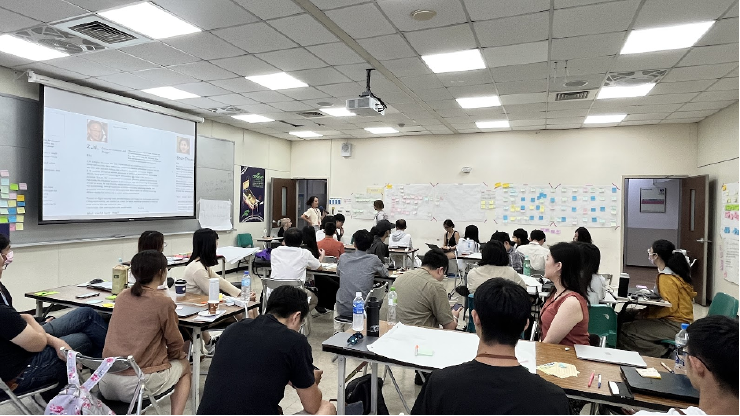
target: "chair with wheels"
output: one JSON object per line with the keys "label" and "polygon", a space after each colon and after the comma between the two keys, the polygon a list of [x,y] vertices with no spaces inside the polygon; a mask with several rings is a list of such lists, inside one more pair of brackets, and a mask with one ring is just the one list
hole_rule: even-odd
{"label": "chair with wheels", "polygon": [[588,309],[589,313],[589,321],[588,330],[589,334],[594,334],[600,337],[599,346],[606,346],[610,348],[616,348],[617,340],[617,315],[613,308],[607,305],[590,305]]}
{"label": "chair with wheels", "polygon": [[[45,400],[42,398],[41,393],[54,389],[58,386],[58,383],[49,384],[18,395],[14,394],[8,385],[0,380],[0,405],[9,402],[22,414],[27,415],[31,415],[43,413],[47,404]],[[32,410],[22,402],[22,399],[32,397],[36,405],[40,407],[40,412],[38,409],[34,411]]]}
{"label": "chair with wheels", "polygon": [[[268,278],[261,278],[263,288],[261,305],[263,315],[265,312],[267,303],[268,303],[269,294],[274,290],[281,286],[285,286],[285,285],[297,287],[301,289],[305,288],[303,280],[288,280]],[[309,310],[309,313],[303,321],[301,328],[300,333],[306,336],[310,335],[312,317]],[[317,296],[313,293],[308,296]]]}

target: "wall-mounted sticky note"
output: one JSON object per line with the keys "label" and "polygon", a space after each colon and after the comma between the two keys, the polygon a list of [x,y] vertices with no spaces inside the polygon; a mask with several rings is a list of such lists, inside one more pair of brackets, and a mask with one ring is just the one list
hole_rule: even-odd
{"label": "wall-mounted sticky note", "polygon": [[612,187],[612,193],[616,193],[617,192],[617,188],[616,187]]}
{"label": "wall-mounted sticky note", "polygon": [[587,196],[583,196],[582,199],[582,201],[588,201],[588,197]]}
{"label": "wall-mounted sticky note", "polygon": [[[25,214],[25,208],[23,207],[19,207],[18,209],[17,207],[17,212],[20,214]],[[2,212],[0,208],[0,213],[2,213]]]}
{"label": "wall-mounted sticky note", "polygon": [[525,197],[521,197],[520,200],[521,202],[525,202],[526,200],[526,198]]}
{"label": "wall-mounted sticky note", "polygon": [[[26,203],[27,202],[19,202],[18,201],[17,206],[22,207],[24,207]],[[1,204],[0,206],[2,206]]]}
{"label": "wall-mounted sticky note", "polygon": [[3,215],[0,215],[0,223],[8,223],[8,217]]}
{"label": "wall-mounted sticky note", "polygon": [[8,202],[8,206],[11,207],[16,207],[16,200],[9,200]]}
{"label": "wall-mounted sticky note", "polygon": [[16,199],[21,202],[25,201],[25,195],[19,194]]}
{"label": "wall-mounted sticky note", "polygon": [[9,209],[7,208],[0,208],[0,215],[7,215],[9,213]]}
{"label": "wall-mounted sticky note", "polygon": [[596,197],[595,196],[591,196],[590,199],[592,201],[596,201]]}
{"label": "wall-mounted sticky note", "polygon": [[7,170],[0,170],[0,177],[9,177],[9,171]]}
{"label": "wall-mounted sticky note", "polygon": [[481,209],[485,209],[486,208],[486,204],[485,201],[481,201],[480,205]]}
{"label": "wall-mounted sticky note", "polygon": [[534,216],[530,216],[529,219],[531,221],[535,220],[534,219]]}
{"label": "wall-mounted sticky note", "polygon": [[540,209],[540,205],[536,205],[536,208],[535,209],[539,211]]}
{"label": "wall-mounted sticky note", "polygon": [[10,191],[9,186],[0,186],[0,193],[9,193]]}
{"label": "wall-mounted sticky note", "polygon": [[593,207],[589,210],[592,212],[596,212],[596,208],[594,207]]}
{"label": "wall-mounted sticky note", "polygon": [[17,219],[15,215],[9,215],[8,217],[8,221],[11,223],[15,223],[18,221],[16,221]]}
{"label": "wall-mounted sticky note", "polygon": [[606,211],[606,207],[602,207],[604,206],[600,207],[600,212],[604,212]]}
{"label": "wall-mounted sticky note", "polygon": [[27,183],[19,183],[19,189],[22,190],[27,190]]}
{"label": "wall-mounted sticky note", "polygon": [[0,207],[8,207],[8,201],[6,200],[0,200]]}
{"label": "wall-mounted sticky note", "polygon": [[599,220],[595,217],[592,217],[592,222],[595,223]]}
{"label": "wall-mounted sticky note", "polygon": [[19,188],[17,183],[11,183],[10,185],[10,189],[13,190],[17,191]]}
{"label": "wall-mounted sticky note", "polygon": [[9,199],[13,200],[17,199],[17,193],[15,192],[10,192],[9,195]]}
{"label": "wall-mounted sticky note", "polygon": [[7,186],[9,186],[10,185],[9,178],[0,178],[0,185]]}
{"label": "wall-mounted sticky note", "polygon": [[8,208],[7,210],[8,212],[6,213],[13,215],[15,215],[17,210],[16,208]]}
{"label": "wall-mounted sticky note", "polygon": [[576,207],[572,207],[571,210],[572,212],[576,212],[577,210],[577,208]]}
{"label": "wall-mounted sticky note", "polygon": [[551,203],[555,203],[555,198],[553,197],[551,197],[550,200]]}
{"label": "wall-mounted sticky note", "polygon": [[544,217],[542,216],[538,216],[538,220],[540,220],[540,221],[544,219]]}
{"label": "wall-mounted sticky note", "polygon": [[503,218],[504,221],[508,221],[509,217],[506,215],[504,215]]}
{"label": "wall-mounted sticky note", "polygon": [[577,201],[578,197],[577,199],[577,196],[573,196],[572,199],[572,201]]}
{"label": "wall-mounted sticky note", "polygon": [[535,206],[534,205],[530,205],[529,208],[530,210],[534,210],[535,208]]}
{"label": "wall-mounted sticky note", "polygon": [[524,211],[526,210],[526,206],[525,205],[521,205],[520,209],[522,210],[520,211]]}
{"label": "wall-mounted sticky note", "polygon": [[23,231],[24,229],[24,224],[22,223],[17,223],[16,225],[15,223],[16,229],[16,231]]}
{"label": "wall-mounted sticky note", "polygon": [[566,221],[566,217],[561,217],[561,220],[559,221],[564,222]]}
{"label": "wall-mounted sticky note", "polygon": [[16,224],[9,224],[9,231],[16,231]]}
{"label": "wall-mounted sticky note", "polygon": [[16,216],[17,221],[15,221],[21,223],[24,222],[24,215],[17,215],[17,218]]}
{"label": "wall-mounted sticky note", "polygon": [[536,198],[530,198],[530,202],[534,203],[535,201],[536,203]]}

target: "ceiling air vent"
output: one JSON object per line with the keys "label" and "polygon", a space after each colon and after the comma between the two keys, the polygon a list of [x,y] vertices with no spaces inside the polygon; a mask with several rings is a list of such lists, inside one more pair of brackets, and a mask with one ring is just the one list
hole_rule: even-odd
{"label": "ceiling air vent", "polygon": [[562,92],[556,94],[555,101],[583,100],[588,98],[589,94],[589,91],[575,91],[571,92]]}
{"label": "ceiling air vent", "polygon": [[206,110],[216,114],[223,115],[232,115],[241,114],[246,112],[238,107],[230,105],[231,106],[227,106],[218,108],[210,108]]}
{"label": "ceiling air vent", "polygon": [[88,52],[104,50],[108,48],[96,42],[50,26],[39,26],[14,33],[15,36],[34,43],[62,52],[72,55]]}
{"label": "ceiling air vent", "polygon": [[124,32],[99,21],[94,21],[90,22],[84,23],[69,27],[70,30],[87,36],[108,44],[113,44],[130,41],[136,39],[134,35]]}
{"label": "ceiling air vent", "polygon": [[302,112],[296,113],[299,115],[305,118],[313,118],[326,117],[327,115],[321,112],[317,111],[304,111],[306,112]]}

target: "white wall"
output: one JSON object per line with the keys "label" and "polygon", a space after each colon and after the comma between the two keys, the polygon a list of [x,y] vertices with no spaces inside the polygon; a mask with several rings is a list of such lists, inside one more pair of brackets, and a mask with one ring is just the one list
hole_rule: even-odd
{"label": "white wall", "polygon": [[[573,185],[622,183],[622,175],[675,175],[696,173],[696,124],[683,124],[610,128],[591,128],[578,130],[488,133],[440,136],[409,136],[405,137],[349,140],[353,145],[353,155],[349,158],[340,157],[340,148],[344,140],[321,140],[295,141],[292,146],[291,173],[294,177],[329,177],[329,197],[343,197],[355,192],[363,192],[367,186],[395,183],[422,183],[431,182],[454,183],[506,182],[529,183],[559,183]],[[602,253],[602,272],[616,274],[620,271],[622,229],[597,228],[590,231]],[[409,221],[408,228],[417,246],[438,241],[444,233],[441,222]],[[499,226],[489,221],[477,224],[483,239],[498,229],[511,233],[518,225]],[[547,244],[571,240],[575,227],[561,227],[561,235],[548,235]],[[349,234],[360,228],[370,229],[371,221],[349,219],[345,226]],[[464,166],[473,167],[472,174],[462,174],[459,170]],[[457,229],[462,232],[467,224],[458,222]]]}
{"label": "white wall", "polygon": [[[625,265],[636,266],[652,267],[647,258],[646,250],[656,239],[665,239],[677,244],[678,240],[679,217],[680,213],[680,194],[681,184],[679,179],[668,180],[660,179],[629,179],[627,202],[625,241]],[[666,187],[666,213],[646,213],[640,212],[640,188]]]}
{"label": "white wall", "polygon": [[[134,237],[93,243],[72,243],[30,247],[14,248],[15,258],[13,264],[3,272],[3,282],[14,296],[14,304],[19,311],[34,308],[34,302],[23,297],[23,293],[41,290],[62,285],[76,284],[94,278],[109,278],[118,258],[129,259],[136,253],[137,241]],[[207,121],[198,126],[199,135],[228,140],[235,142],[234,173],[235,178],[234,195],[238,195],[240,165],[246,165],[266,168],[267,184],[272,176],[290,177],[291,142],[215,122]],[[5,94],[38,99],[38,85],[25,82],[25,77],[16,80],[17,73],[0,66],[0,94]],[[255,237],[260,236],[266,225],[262,223],[235,223],[236,232],[220,233],[219,245],[234,245],[237,232],[251,232]],[[192,234],[165,236],[168,246],[165,251],[172,254],[192,251]],[[180,277],[184,268],[175,268],[170,272],[173,277]],[[238,200],[234,206],[233,218],[238,221]],[[264,212],[269,213],[270,208],[268,196]]]}
{"label": "white wall", "polygon": [[710,183],[710,195],[716,207],[710,219],[710,251],[712,255],[712,269],[709,273],[708,284],[708,292],[712,296],[718,292],[724,292],[740,299],[738,286],[724,279],[719,272],[719,253],[718,246],[720,239],[719,231],[720,227],[719,202],[721,195],[720,187],[724,183],[738,182],[738,158],[739,152],[738,103],[735,104],[717,113],[698,123],[698,157],[697,161],[698,173],[709,175]]}

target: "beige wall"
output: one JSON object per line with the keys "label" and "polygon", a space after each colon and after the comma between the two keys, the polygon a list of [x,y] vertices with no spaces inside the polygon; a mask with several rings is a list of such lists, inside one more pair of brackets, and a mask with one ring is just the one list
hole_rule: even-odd
{"label": "beige wall", "polygon": [[[421,183],[432,182],[455,183],[505,182],[577,185],[622,183],[622,175],[674,175],[696,174],[696,124],[682,124],[570,130],[549,130],[533,132],[509,132],[440,136],[409,136],[405,137],[349,140],[353,145],[353,155],[347,159],[340,156],[340,147],[344,140],[293,141],[291,171],[292,177],[329,177],[329,197],[345,197],[354,192],[363,192],[367,186],[391,183]],[[618,274],[620,269],[622,229],[597,228],[590,231],[602,254],[602,273]],[[415,246],[437,242],[444,233],[441,222],[409,221],[408,230],[412,235]],[[485,239],[498,229],[511,233],[518,225],[498,226],[490,221],[476,224]],[[561,235],[548,235],[547,244],[571,240],[575,227],[561,227]],[[370,228],[373,221],[349,219],[345,227],[350,234],[360,228]],[[473,167],[472,174],[462,174],[459,170],[464,166]],[[456,221],[457,229],[462,233],[467,223]]]}
{"label": "beige wall", "polygon": [[[135,254],[137,242],[135,237],[90,243],[74,243],[14,248],[15,258],[13,264],[4,271],[2,280],[14,296],[14,305],[20,310],[32,309],[35,303],[24,298],[23,293],[64,285],[76,284],[94,278],[109,278],[118,258],[129,259]],[[239,178],[241,165],[265,167],[268,184],[271,176],[290,177],[291,146],[289,141],[268,136],[212,121],[207,121],[198,126],[198,135],[229,140],[235,142],[234,171],[235,178]],[[5,94],[38,99],[38,85],[25,82],[25,76],[15,79],[20,74],[0,67],[0,94]],[[265,223],[235,223],[236,232],[220,233],[220,246],[233,245],[238,232],[248,232],[260,237]],[[192,234],[166,236],[168,253],[191,252]],[[173,277],[180,277],[184,268],[175,268],[170,272]],[[238,220],[238,201],[235,202],[233,219]],[[237,195],[239,181],[235,180],[233,195]],[[269,213],[269,197],[265,209]]]}
{"label": "beige wall", "polygon": [[713,265],[712,278],[708,280],[708,293],[712,296],[718,292],[724,292],[739,298],[738,285],[731,283],[723,278],[719,273],[720,215],[720,207],[721,187],[723,183],[738,182],[738,157],[739,153],[738,104],[735,104],[717,113],[698,123],[698,173],[709,175],[711,191],[710,196],[713,200],[716,207],[710,225],[710,248],[712,252]]}

